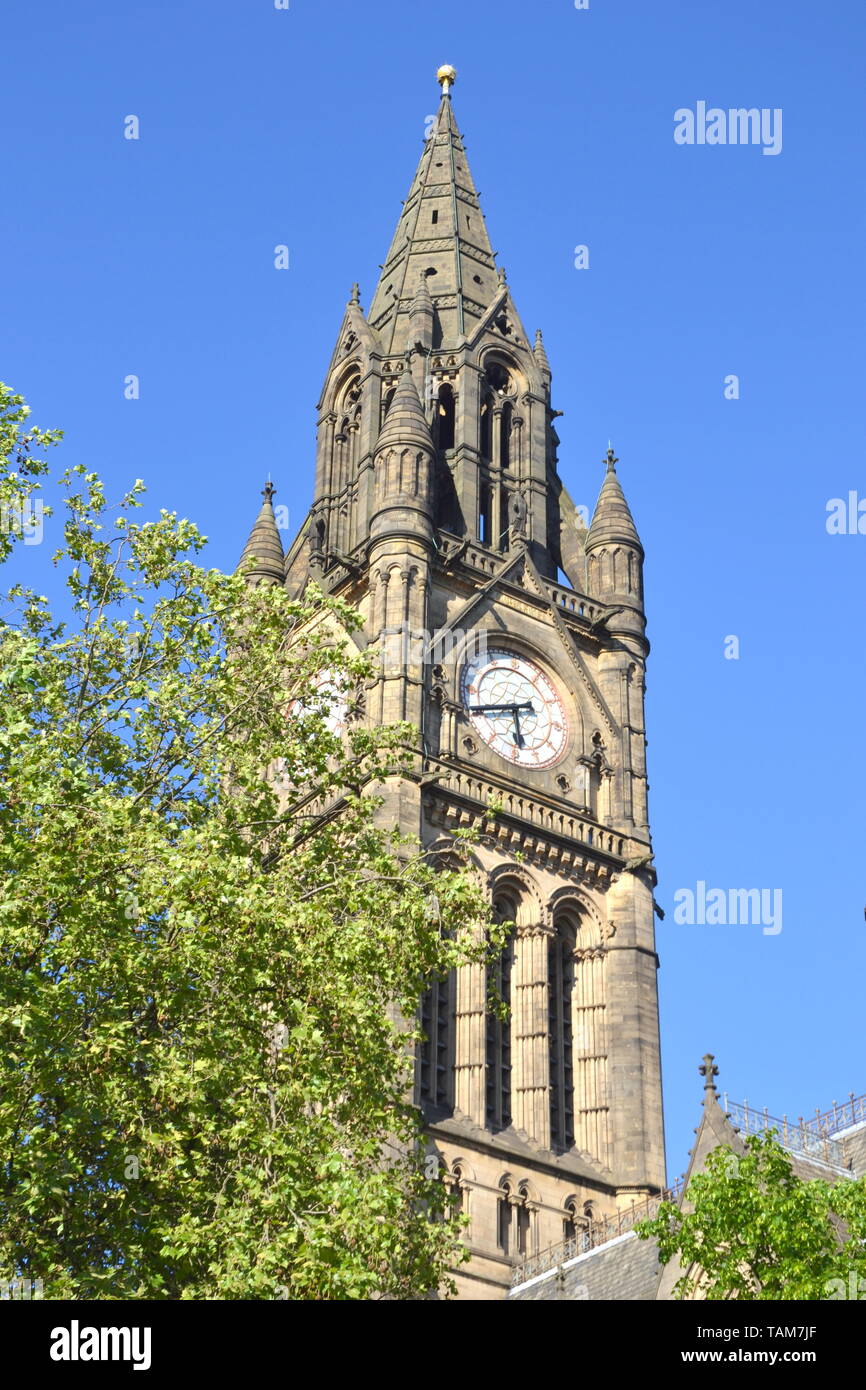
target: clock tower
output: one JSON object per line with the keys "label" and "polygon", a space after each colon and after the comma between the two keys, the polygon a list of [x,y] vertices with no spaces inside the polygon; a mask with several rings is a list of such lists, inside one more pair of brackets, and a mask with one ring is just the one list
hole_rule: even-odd
{"label": "clock tower", "polygon": [[453,67],[438,70],[442,95],[368,311],[352,287],[319,403],[314,499],[308,518],[284,558],[269,492],[244,552],[255,557],[254,582],[282,583],[296,595],[311,578],[356,606],[365,618],[362,640],[382,656],[366,697],[366,718],[375,723],[407,720],[418,730],[413,773],[386,786],[387,820],[431,847],[446,848],[456,827],[477,829],[475,856],[496,912],[517,927],[492,970],[509,1008],[506,1019],[488,1011],[486,970],[469,964],[428,991],[421,1016],[426,1039],[416,1062],[416,1086],[430,1141],[468,1216],[471,1259],[456,1275],[461,1298],[502,1298],[515,1265],[664,1187],[664,1165],[651,841],[648,823],[644,717],[645,641],[643,549],[609,448],[592,523],[586,528],[560,477],[549,364],[540,332],[529,339],[493,251],[452,108]]}

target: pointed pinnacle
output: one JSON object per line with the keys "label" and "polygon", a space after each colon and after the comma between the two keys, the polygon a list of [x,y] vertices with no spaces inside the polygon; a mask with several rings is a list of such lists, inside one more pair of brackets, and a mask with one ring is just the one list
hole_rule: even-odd
{"label": "pointed pinnacle", "polygon": [[589,530],[588,544],[592,546],[607,541],[620,541],[640,545],[640,539],[615,467],[618,461],[611,447],[605,457],[606,471]]}
{"label": "pointed pinnacle", "polygon": [[241,565],[252,557],[256,561],[246,577],[254,582],[257,578],[266,577],[280,583],[284,580],[284,554],[282,540],[275,517],[272,500],[276,490],[269,477],[262,491],[263,502],[241,556]]}
{"label": "pointed pinnacle", "polygon": [[432,439],[429,427],[414,380],[411,368],[411,353],[407,352],[404,358],[404,366],[376,446],[377,452],[388,445],[399,444],[421,443],[428,449],[432,448]]}
{"label": "pointed pinnacle", "polygon": [[711,1091],[715,1096],[716,1090],[714,1078],[719,1074],[719,1069],[714,1062],[714,1056],[711,1054],[706,1054],[703,1059],[702,1063],[699,1067],[699,1072],[705,1079],[705,1091]]}
{"label": "pointed pinnacle", "polygon": [[550,366],[544,345],[541,330],[536,331],[533,353],[540,367],[550,373]]}

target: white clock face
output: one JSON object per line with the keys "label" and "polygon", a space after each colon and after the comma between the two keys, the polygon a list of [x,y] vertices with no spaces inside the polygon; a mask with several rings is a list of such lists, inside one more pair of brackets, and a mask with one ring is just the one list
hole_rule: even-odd
{"label": "white clock face", "polygon": [[551,681],[535,663],[505,650],[489,650],[466,663],[461,676],[461,699],[474,727],[487,744],[502,757],[515,764],[531,768],[543,768],[555,763],[565,751],[568,729],[564,707]]}
{"label": "white clock face", "polygon": [[325,727],[334,735],[341,736],[345,732],[348,719],[348,703],[345,691],[345,678],[329,670],[323,670],[315,679],[315,694],[309,702],[293,701],[289,711],[290,717],[315,713],[322,717]]}

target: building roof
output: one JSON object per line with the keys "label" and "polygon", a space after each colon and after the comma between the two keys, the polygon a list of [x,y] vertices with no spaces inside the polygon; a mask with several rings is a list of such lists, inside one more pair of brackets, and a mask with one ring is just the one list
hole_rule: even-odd
{"label": "building roof", "polygon": [[[792,1171],[802,1182],[820,1178],[831,1182],[866,1174],[866,1096],[855,1097],[808,1122],[789,1123],[747,1106],[731,1106],[720,1099],[714,1082],[718,1072],[711,1054],[706,1055],[700,1069],[704,1079],[703,1110],[678,1201],[686,1202],[690,1179],[705,1167],[709,1152],[724,1144],[739,1154],[745,1152],[744,1134],[778,1130],[778,1140],[790,1155]],[[641,1240],[632,1229],[598,1241],[623,1220],[631,1225],[636,1213],[624,1213],[598,1232],[590,1231],[577,1239],[541,1253],[518,1267],[509,1297],[521,1301],[585,1300],[624,1301],[635,1300],[668,1301],[684,1271],[677,1259],[661,1267],[655,1240]],[[639,1216],[652,1216],[660,1201],[672,1194],[649,1200]],[[580,1252],[580,1242],[592,1247]]]}

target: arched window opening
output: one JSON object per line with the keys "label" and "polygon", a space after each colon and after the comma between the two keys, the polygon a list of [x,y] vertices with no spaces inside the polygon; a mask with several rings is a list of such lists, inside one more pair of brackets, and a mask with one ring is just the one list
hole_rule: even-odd
{"label": "arched window opening", "polygon": [[575,975],[574,971],[573,932],[566,923],[560,923],[548,947],[550,1119],[551,1139],[554,1146],[560,1149],[569,1149],[574,1143],[573,1026],[572,1022]]}
{"label": "arched window opening", "polygon": [[455,441],[455,403],[453,389],[448,383],[442,383],[439,388],[436,406],[434,411],[435,437],[436,448],[440,451],[453,449]]}
{"label": "arched window opening", "polygon": [[337,394],[334,408],[337,415],[342,417],[341,432],[348,427],[349,420],[359,412],[362,391],[360,375],[356,370],[345,382]]}
{"label": "arched window opening", "polygon": [[531,1251],[531,1210],[529,1204],[529,1193],[525,1183],[521,1183],[519,1190],[520,1201],[516,1209],[517,1221],[517,1255],[526,1256]]}
{"label": "arched window opening", "polygon": [[515,387],[508,369],[501,362],[492,361],[485,370],[485,378],[490,387],[501,396],[513,394]]}
{"label": "arched window opening", "polygon": [[479,493],[478,540],[482,545],[489,546],[492,542],[492,521],[493,501],[492,490],[489,484],[482,482]]}
{"label": "arched window opening", "polygon": [[512,1216],[511,1184],[506,1180],[500,1186],[500,1195],[497,1202],[497,1243],[501,1251],[506,1255],[510,1253]]}
{"label": "arched window opening", "polygon": [[577,1199],[573,1197],[567,1200],[564,1207],[563,1228],[563,1241],[576,1241],[578,1232]]}
{"label": "arched window opening", "polygon": [[513,409],[510,403],[506,403],[503,407],[500,417],[500,465],[502,469],[506,469],[510,466],[511,454],[511,439],[513,415]]}
{"label": "arched window opening", "polygon": [[[489,968],[489,991],[499,1007],[488,1010],[486,1036],[486,1122],[492,1129],[504,1129],[511,1123],[511,987],[514,959],[514,934]],[[516,914],[516,903],[511,897],[499,897],[493,906],[497,921],[513,921]]]}
{"label": "arched window opening", "polygon": [[429,1105],[446,1108],[452,1104],[451,1067],[455,979],[453,970],[445,977],[435,980],[425,993],[421,1002],[420,1024],[423,1035],[419,1058],[419,1085],[421,1101]]}
{"label": "arched window opening", "polygon": [[499,550],[508,551],[511,547],[511,532],[512,528],[509,510],[510,495],[508,489],[502,487],[500,491],[500,507],[499,511],[500,521],[500,529]]}
{"label": "arched window opening", "polygon": [[490,391],[483,395],[481,403],[480,426],[480,453],[483,460],[490,461],[492,457],[493,417],[494,396]]}
{"label": "arched window opening", "polygon": [[456,1216],[465,1213],[466,1207],[466,1177],[464,1169],[460,1163],[454,1163],[452,1170],[450,1189],[450,1193],[452,1208]]}

